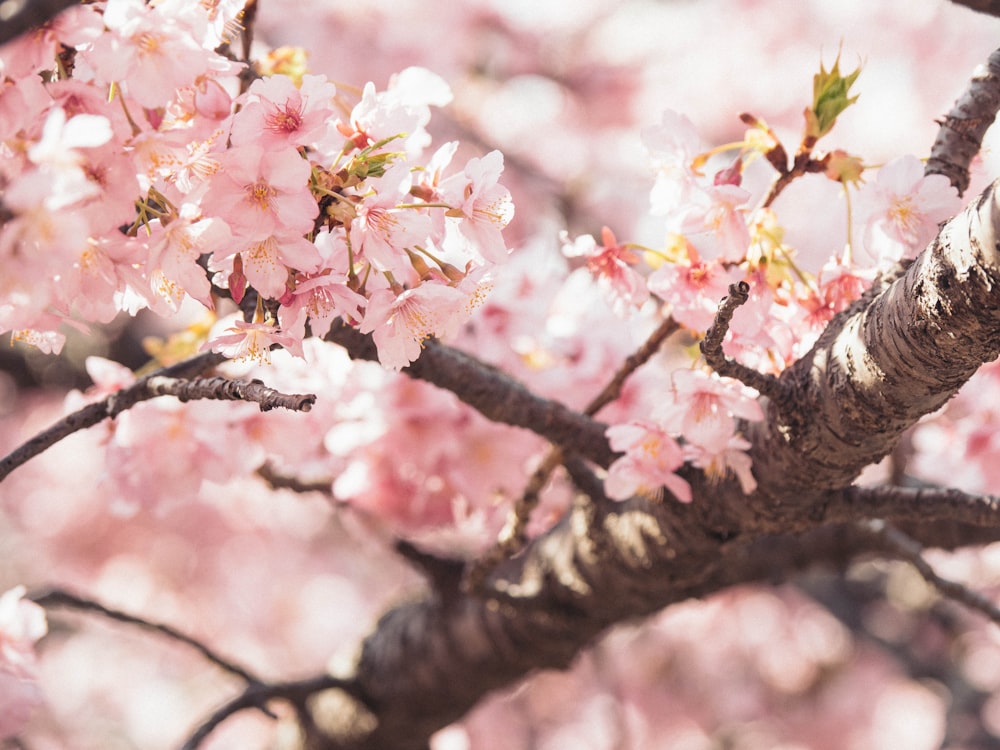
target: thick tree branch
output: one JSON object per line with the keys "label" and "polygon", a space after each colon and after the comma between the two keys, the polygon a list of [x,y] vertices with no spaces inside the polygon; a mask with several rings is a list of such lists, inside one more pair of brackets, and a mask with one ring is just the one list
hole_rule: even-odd
{"label": "thick tree branch", "polygon": [[[928,249],[903,274],[833,320],[810,353],[781,375],[782,403],[766,402],[766,421],[749,430],[759,491],[745,497],[734,482],[708,483],[699,472],[685,470],[695,498],[690,505],[633,500],[616,505],[603,496],[599,479],[577,463],[567,461],[575,482],[587,492],[554,529],[530,543],[522,555],[502,563],[484,582],[485,596],[428,597],[390,610],[367,641],[355,675],[379,721],[364,737],[333,739],[330,748],[424,748],[430,734],[463,714],[484,694],[537,668],[561,667],[610,624],[649,614],[668,605],[743,582],[781,579],[818,561],[844,565],[861,553],[887,554],[886,546],[857,522],[878,513],[906,521],[905,532],[924,546],[1000,537],[994,500],[956,494],[936,496],[958,522],[927,521],[935,496],[912,491],[845,490],[860,470],[890,452],[904,430],[948,400],[979,366],[1000,352],[1000,306],[993,297],[1000,285],[996,230],[1000,220],[996,186],[990,187],[968,210],[948,223]],[[449,388],[438,371],[453,368],[450,350],[434,345],[416,362],[427,379]],[[472,378],[483,378],[504,392],[506,380],[467,360],[462,392]],[[538,414],[553,407],[529,401],[523,426],[539,424]],[[573,418],[553,409],[564,425]]]}
{"label": "thick tree branch", "polygon": [[884,519],[896,522],[927,522],[942,520],[973,526],[1000,528],[1000,497],[988,495],[979,495],[950,488],[921,488],[915,489],[893,486],[863,487],[852,486],[830,494],[822,503],[821,517],[824,523],[838,523],[869,519]]}
{"label": "thick tree branch", "polygon": [[760,492],[769,496],[772,508],[801,504],[798,498],[815,490],[845,488],[866,465],[878,462],[891,451],[903,433],[921,417],[938,409],[986,362],[995,359],[1000,349],[1000,307],[995,296],[1000,285],[1000,254],[997,249],[1000,208],[995,182],[965,211],[946,223],[935,240],[902,275],[863,308],[853,307],[833,319],[810,352],[782,373],[785,404],[766,403],[766,420],[747,427]]}
{"label": "thick tree branch", "polygon": [[[602,466],[610,464],[613,454],[604,435],[606,425],[572,410],[558,402],[537,396],[509,375],[464,353],[433,341],[427,341],[419,358],[401,371],[407,374],[452,392],[461,400],[493,421],[529,429],[569,452],[583,456]],[[377,351],[370,335],[363,334],[338,319],[324,338],[344,347],[353,359],[377,361]]]}
{"label": "thick tree branch", "polygon": [[[493,595],[484,598],[462,596],[446,601],[433,596],[397,607],[385,616],[366,643],[356,676],[380,722],[366,737],[329,743],[329,748],[388,748],[408,750],[424,747],[430,733],[461,716],[486,693],[539,668],[564,668],[609,625],[654,613],[671,604],[750,582],[779,583],[819,563],[843,569],[861,554],[899,554],[856,522],[822,526],[801,534],[764,534],[723,543],[698,533],[695,518],[672,512],[679,506],[634,499],[625,503],[609,503],[601,494],[600,481],[577,465],[572,474],[595,496],[577,501],[567,517],[547,534],[531,542],[522,556],[504,562],[486,582]],[[915,529],[914,537],[933,545],[938,524],[928,523]],[[704,496],[694,502],[712,502]]]}
{"label": "thick tree branch", "polygon": [[[968,187],[970,178],[969,171],[972,160],[979,152],[986,132],[993,122],[1000,107],[1000,49],[991,54],[985,65],[978,68],[965,91],[942,121],[925,168],[925,174],[940,174],[946,176],[961,195]],[[977,3],[994,6],[991,12],[995,15],[1000,15],[1000,2]]]}

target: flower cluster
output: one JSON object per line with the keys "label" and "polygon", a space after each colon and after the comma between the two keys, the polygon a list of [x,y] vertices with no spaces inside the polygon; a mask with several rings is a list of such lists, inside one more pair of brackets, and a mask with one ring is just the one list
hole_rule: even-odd
{"label": "flower cluster", "polygon": [[374,334],[382,364],[396,369],[415,359],[425,337],[448,335],[467,317],[489,286],[489,270],[507,257],[502,231],[514,214],[509,192],[497,182],[504,164],[498,151],[451,169],[457,144],[449,142],[424,161],[430,107],[446,105],[452,95],[443,80],[421,68],[404,69],[382,92],[369,83],[355,102],[324,77],[281,68],[279,58],[240,94],[243,66],[216,52],[239,19],[242,3],[144,3],[139,0],[109,0],[102,13],[94,4],[75,9],[45,30],[0,49],[0,61],[8,78],[0,94],[4,226],[0,232],[0,252],[6,271],[0,286],[0,329],[51,352],[62,347],[62,324],[80,325],[147,308],[172,316],[189,297],[212,309],[220,295],[244,304],[245,317],[207,345],[229,354],[265,361],[274,344],[297,351],[308,332],[319,335],[339,316]]}
{"label": "flower cluster", "polygon": [[[563,254],[570,259],[580,258],[615,312],[625,316],[648,308],[654,300],[681,325],[699,337],[712,325],[719,303],[732,283],[745,279],[752,288],[751,300],[734,315],[724,346],[725,353],[761,370],[777,372],[805,352],[833,315],[859,296],[877,273],[917,254],[933,237],[938,223],[959,210],[959,198],[944,176],[924,176],[918,159],[904,156],[880,168],[876,180],[857,191],[858,228],[846,227],[843,252],[833,254],[815,274],[799,266],[769,200],[743,186],[748,166],[762,156],[782,169],[783,148],[769,129],[750,115],[743,118],[751,127],[743,142],[705,152],[690,120],[669,110],[658,125],[645,130],[642,135],[657,173],[650,197],[651,215],[662,218],[666,243],[659,249],[619,243],[611,229],[603,228],[601,246],[588,234],[573,239],[563,233]],[[610,497],[624,499],[637,493],[656,496],[664,486],[680,501],[690,501],[690,488],[675,472],[685,463],[701,468],[713,479],[734,474],[747,494],[756,486],[746,452],[750,445],[740,434],[740,422],[763,418],[753,394],[738,382],[683,365],[673,373],[673,389],[656,400],[653,416],[614,425],[607,431],[612,447],[624,454],[610,467],[606,488]],[[847,189],[861,180],[860,160],[838,151],[812,162]],[[738,151],[709,176],[702,171],[729,150]]]}

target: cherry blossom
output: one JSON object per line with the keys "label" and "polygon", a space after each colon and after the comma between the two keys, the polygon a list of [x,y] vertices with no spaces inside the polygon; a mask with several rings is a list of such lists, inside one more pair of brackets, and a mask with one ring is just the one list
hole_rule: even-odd
{"label": "cherry blossom", "polygon": [[652,213],[657,214],[666,214],[689,201],[690,197],[701,191],[691,164],[700,149],[701,142],[693,124],[688,117],[672,110],[665,110],[658,125],[647,127],[642,132],[642,141],[650,153],[657,172],[656,181],[650,196]]}
{"label": "cherry blossom", "polygon": [[155,108],[171,101],[179,89],[192,85],[198,76],[210,67],[219,56],[210,47],[206,48],[191,35],[191,26],[172,9],[149,6],[139,0],[109,0],[103,14],[104,22],[109,30],[80,52],[103,79],[116,82],[124,88],[129,96],[144,107]]}
{"label": "cherry blossom", "polygon": [[149,223],[151,237],[148,242],[146,271],[153,298],[153,308],[176,312],[185,296],[189,295],[207,307],[212,308],[210,283],[198,261],[202,255],[213,254],[225,247],[232,241],[229,227],[219,219],[196,219],[188,207],[183,207],[180,215],[164,225],[158,219]]}
{"label": "cherry blossom", "polygon": [[430,118],[429,106],[443,106],[451,100],[450,88],[444,80],[427,69],[411,67],[392,77],[389,87],[384,92],[378,92],[371,81],[364,86],[361,100],[351,111],[349,122],[338,121],[337,130],[361,150],[383,140],[401,138],[402,149],[411,157],[420,153],[430,143],[430,137],[424,129]]}
{"label": "cherry blossom", "polygon": [[691,503],[691,490],[687,482],[674,472],[684,463],[682,448],[663,428],[654,423],[643,421],[633,421],[628,423],[609,427],[607,433],[612,449],[626,453],[610,465],[605,482],[605,490],[611,499],[624,500],[636,494],[658,497],[662,487],[666,487],[680,502]]}
{"label": "cherry blossom", "polygon": [[459,224],[460,230],[470,244],[470,250],[479,257],[491,263],[499,263],[504,261],[508,251],[501,233],[514,217],[514,208],[509,190],[497,183],[503,169],[503,157],[499,151],[494,150],[483,157],[470,159],[461,177],[457,175],[441,183],[441,190],[447,202],[457,204],[448,214],[464,218]]}
{"label": "cherry blossom", "polygon": [[240,320],[234,320],[224,333],[211,339],[205,347],[238,361],[252,361],[262,364],[271,364],[271,347],[277,345],[285,348],[294,354],[302,356],[301,342],[272,324],[264,322],[254,322],[250,323]]}
{"label": "cherry blossom", "polygon": [[[279,233],[247,239],[239,238],[231,243],[231,250],[240,254],[242,262],[241,267],[247,281],[259,292],[268,298],[281,299],[288,289],[289,276],[294,271],[312,272],[318,268],[320,261],[319,254],[314,244],[300,235],[288,233]],[[212,264],[213,268],[227,268],[225,253],[217,253]]]}
{"label": "cherry blossom", "polygon": [[268,149],[287,147],[309,146],[325,137],[328,127],[328,121],[334,113],[332,102],[336,94],[336,87],[322,76],[308,75],[303,77],[301,86],[296,86],[287,75],[274,75],[254,82],[247,91],[247,102],[233,119],[230,136],[233,146],[256,144]]}
{"label": "cherry blossom", "polygon": [[48,629],[45,611],[32,601],[25,599],[26,590],[24,586],[17,586],[0,595],[0,738],[16,736],[28,721],[33,710],[42,703],[41,693],[35,681],[37,674],[35,648],[37,641],[46,635]]}
{"label": "cherry blossom", "polygon": [[467,295],[455,288],[443,284],[428,283],[397,293],[390,289],[374,292],[369,299],[359,330],[363,333],[372,332],[378,350],[379,360],[386,368],[399,369],[419,357],[422,342],[431,336],[446,337],[453,335],[463,320],[463,313],[469,303]]}
{"label": "cherry blossom", "polygon": [[403,203],[413,181],[408,166],[402,162],[391,167],[380,179],[371,181],[374,194],[367,196],[356,210],[357,215],[350,225],[349,236],[354,252],[372,264],[377,270],[386,271],[405,279],[413,272],[405,249],[425,242],[431,229],[431,221],[426,214],[414,208],[398,207]]}
{"label": "cherry blossom", "polygon": [[0,595],[0,671],[6,672],[20,678],[28,678],[35,675],[35,660],[34,645],[47,631],[45,612],[40,606],[24,598],[26,591],[23,586],[18,586]]}
{"label": "cherry blossom", "polygon": [[292,148],[266,150],[256,145],[249,145],[238,150],[229,150],[217,158],[221,169],[212,179],[211,187],[202,201],[202,208],[205,215],[223,217],[236,234],[253,238],[280,231],[303,234],[311,229],[318,210],[317,206],[308,189],[308,182],[311,171],[309,163]]}
{"label": "cherry blossom", "polygon": [[[746,494],[752,493],[756,488],[757,484],[752,472],[752,461],[746,451],[751,447],[749,441],[737,435],[730,435],[722,441],[711,444],[701,443],[684,445],[683,457],[694,466],[704,470],[709,479],[720,481],[733,474],[739,481],[742,491]],[[718,434],[709,437],[717,438]]]}
{"label": "cherry blossom", "polygon": [[[767,106],[778,133],[801,131],[802,100],[787,76],[839,33],[849,49],[881,26],[873,20],[839,27],[839,10],[811,24],[808,3],[793,6],[785,28],[741,2],[726,3],[734,23],[701,20],[683,4],[557,4],[472,2],[437,15],[421,5],[308,4],[308,25],[294,4],[259,3],[252,69],[219,53],[240,57],[243,0],[111,0],[77,7],[0,50],[1,330],[44,353],[115,331],[145,306],[162,316],[138,321],[169,342],[143,344],[159,363],[203,345],[233,359],[220,373],[259,376],[290,392],[321,392],[324,406],[308,414],[261,413],[246,405],[148,401],[22,469],[2,486],[0,535],[11,580],[62,576],[113,601],[137,603],[214,639],[223,638],[269,675],[302,671],[329,658],[330,633],[347,645],[359,642],[386,603],[419,583],[390,552],[398,537],[426,544],[443,557],[475,555],[490,544],[545,448],[542,440],[486,421],[445,392],[391,372],[417,359],[429,337],[440,337],[519,378],[534,392],[581,409],[668,314],[686,328],[625,383],[618,398],[599,413],[617,457],[605,477],[608,496],[693,499],[681,467],[754,490],[755,477],[740,423],[762,418],[756,394],[691,362],[732,282],[751,280],[753,295],[733,319],[724,352],[761,371],[776,372],[809,348],[828,319],[858,297],[878,271],[916,254],[960,203],[942,178],[925,178],[915,156],[864,169],[905,148],[927,148],[916,136],[950,98],[921,100],[940,75],[913,76],[884,100],[876,82],[863,93],[877,119],[892,102],[894,128],[837,127],[842,144],[821,173],[791,183],[772,207],[754,208],[772,168],[719,143],[741,127],[732,106]],[[431,740],[434,749],[486,747],[500,736],[512,747],[736,744],[933,747],[944,739],[945,698],[897,678],[828,613],[793,592],[743,589],[608,634],[565,675],[538,674]],[[127,684],[136,662],[126,642],[82,647],[83,629],[54,640],[42,659],[53,716],[24,745],[58,746],[73,716],[83,745],[177,746],[177,714],[148,710],[108,686]],[[913,469],[924,478],[988,490],[999,482],[995,368],[987,366],[942,412],[915,429]],[[0,597],[0,737],[18,733],[42,698],[33,652],[45,620],[19,587]],[[937,72],[992,40],[985,26],[930,26],[944,11],[914,7],[897,34],[880,37],[879,49]],[[90,357],[85,369],[97,385],[84,395],[8,398],[8,378],[0,378],[0,434],[27,440],[46,418],[134,383],[132,370]],[[380,363],[357,362],[321,337],[337,319],[373,338]],[[218,702],[193,680],[178,688],[149,662],[149,694],[184,707]],[[572,498],[569,483],[555,476],[532,519],[531,536],[552,526]],[[219,746],[255,747],[270,740],[263,717],[241,717]],[[921,717],[922,736],[869,727],[887,704]],[[840,222],[844,197],[824,196],[824,217],[805,196],[819,182],[848,192],[855,230]],[[263,481],[265,462],[285,477],[325,490],[290,494]],[[762,40],[765,55],[783,54],[780,79],[767,80],[748,40]],[[220,321],[182,330],[198,307],[219,307]],[[261,297],[257,318],[241,321],[227,296],[239,306]],[[720,672],[737,681],[728,691],[701,681]],[[240,96],[240,72],[264,74]],[[643,129],[666,100],[691,114],[668,111]],[[736,50],[745,63],[734,70],[719,49]],[[432,132],[454,137],[429,156]],[[688,58],[691,75],[662,76]],[[278,657],[254,644],[287,643]],[[307,47],[268,51],[280,39]],[[627,316],[611,318],[601,294]],[[761,248],[764,222],[776,247]],[[339,602],[335,618],[316,601]],[[775,718],[795,698],[795,716]],[[624,23],[648,13],[655,24]],[[173,679],[185,662],[169,659]]]}
{"label": "cherry blossom", "polygon": [[698,369],[676,369],[672,375],[673,397],[671,403],[663,408],[659,418],[668,428],[684,436],[685,441],[701,445],[715,445],[732,435],[738,419],[757,421],[764,417],[756,398],[756,394],[738,382]]}
{"label": "cherry blossom", "polygon": [[600,249],[591,235],[580,235],[571,244],[567,233],[563,232],[561,236],[563,254],[570,258],[577,257],[585,258],[588,269],[611,300],[616,313],[623,314],[628,308],[639,307],[648,299],[649,293],[645,280],[631,267],[638,263],[639,259],[635,252],[618,243],[613,233],[607,226],[602,229],[602,245]]}
{"label": "cherry blossom", "polygon": [[694,331],[705,331],[713,322],[720,300],[727,295],[729,285],[739,280],[742,274],[738,269],[728,268],[717,260],[703,261],[694,246],[686,243],[685,259],[661,264],[647,279],[648,290],[669,304],[672,316],[680,323]]}
{"label": "cherry blossom", "polygon": [[915,156],[902,156],[880,168],[876,181],[865,186],[858,200],[868,205],[867,218],[863,221],[862,246],[854,248],[856,262],[866,267],[886,268],[902,258],[913,258],[936,235],[938,223],[954,215],[962,206],[958,196],[946,177],[939,175],[924,176],[922,163]]}

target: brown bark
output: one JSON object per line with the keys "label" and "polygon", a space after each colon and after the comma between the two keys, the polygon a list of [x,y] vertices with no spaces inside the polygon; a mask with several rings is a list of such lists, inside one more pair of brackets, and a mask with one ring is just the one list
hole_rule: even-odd
{"label": "brown bark", "polygon": [[[898,279],[882,285],[832,322],[810,353],[782,373],[762,423],[748,426],[759,489],[749,498],[733,483],[711,484],[694,470],[687,473],[695,495],[691,505],[635,499],[622,505],[606,500],[599,479],[578,458],[566,461],[581,494],[568,516],[519,555],[496,569],[479,595],[460,592],[454,578],[386,614],[365,643],[354,676],[367,718],[315,745],[328,748],[425,748],[430,734],[460,717],[484,695],[537,669],[566,667],[577,653],[611,624],[648,615],[670,604],[744,582],[780,580],[818,561],[842,566],[861,553],[892,554],[879,538],[854,521],[877,517],[899,521],[920,543],[947,547],[1000,537],[998,501],[955,493],[935,495],[898,489],[861,490],[849,487],[859,471],[890,453],[905,429],[946,402],[979,366],[1000,353],[1000,258],[996,234],[1000,216],[996,184],[942,229],[938,238]],[[607,445],[596,438],[599,427],[560,407],[535,402],[517,387],[499,408],[494,393],[468,392],[470,378],[451,379],[448,347],[434,346],[411,369],[412,375],[447,385],[468,403],[491,402],[491,418],[527,427],[540,413],[551,438],[558,434],[564,448],[601,466],[609,460]],[[578,441],[564,426],[575,423],[588,437]],[[332,336],[356,347],[362,343],[336,330]],[[506,393],[507,377],[495,373],[497,387]],[[463,367],[477,367],[473,360],[457,358]],[[927,511],[937,500],[940,513]]]}
{"label": "brown bark", "polygon": [[1000,0],[952,0],[953,3],[960,5],[975,11],[994,16],[1000,16]]}

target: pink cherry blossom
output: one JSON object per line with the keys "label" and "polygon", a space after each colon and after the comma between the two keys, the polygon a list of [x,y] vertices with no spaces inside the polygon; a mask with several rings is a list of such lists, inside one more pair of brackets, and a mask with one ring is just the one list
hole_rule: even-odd
{"label": "pink cherry blossom", "polygon": [[267,298],[280,299],[287,291],[290,272],[297,271],[311,272],[319,267],[320,257],[315,245],[300,235],[285,233],[276,233],[249,239],[237,238],[230,244],[230,252],[223,255],[217,253],[212,263],[212,269],[229,269],[235,253],[239,253],[242,261],[242,271],[250,285]]}
{"label": "pink cherry blossom", "polygon": [[378,351],[379,360],[386,368],[399,369],[419,357],[422,342],[430,336],[445,337],[453,334],[462,322],[469,302],[467,295],[458,289],[439,283],[426,283],[414,288],[397,293],[388,289],[378,290],[371,295],[359,330],[363,333],[372,332]]}
{"label": "pink cherry blossom", "polygon": [[924,167],[918,158],[909,155],[897,158],[880,169],[876,181],[865,186],[858,197],[859,204],[867,207],[860,247],[854,246],[854,260],[859,266],[886,268],[902,258],[914,258],[936,234],[938,223],[949,218],[960,210],[962,204],[955,190],[944,175],[924,175]]}
{"label": "pink cherry blossom", "polygon": [[146,271],[154,301],[153,308],[163,312],[176,312],[185,296],[189,295],[207,307],[213,307],[210,292],[210,284],[205,270],[198,262],[201,255],[217,253],[231,244],[231,236],[228,226],[218,219],[197,219],[189,208],[185,207],[180,214],[164,226],[157,220],[150,223],[150,237]]}
{"label": "pink cherry blossom", "polygon": [[254,81],[247,93],[247,103],[234,115],[230,135],[233,146],[256,144],[268,150],[272,149],[312,145],[326,134],[328,123],[334,113],[332,101],[336,94],[336,87],[323,76],[305,75],[299,88],[288,77],[280,74]]}
{"label": "pink cherry blossom", "polygon": [[744,494],[751,494],[756,488],[757,484],[752,472],[752,460],[746,452],[752,445],[747,440],[737,435],[730,435],[729,437],[710,444],[685,444],[683,452],[684,458],[694,466],[703,470],[710,480],[720,481],[733,474],[737,478]]}
{"label": "pink cherry blossom", "polygon": [[83,49],[81,53],[104,80],[118,82],[132,99],[144,107],[155,108],[170,102],[178,90],[192,85],[201,74],[208,70],[219,56],[210,48],[203,47],[192,35],[191,28],[170,10],[147,5],[140,0],[109,0],[103,16],[108,32],[97,38],[92,45]]}
{"label": "pink cherry blossom", "polygon": [[61,43],[73,47],[90,42],[103,31],[102,15],[90,6],[71,6],[44,25],[35,29],[30,33],[24,34],[0,47],[0,65],[5,76],[12,78],[22,78],[52,69]]}
{"label": "pink cherry blossom", "polygon": [[28,156],[31,161],[43,169],[45,174],[52,182],[52,197],[46,202],[53,209],[68,205],[96,193],[98,188],[88,181],[86,173],[81,168],[85,158],[78,149],[99,146],[107,142],[113,136],[108,118],[98,115],[80,114],[68,119],[64,109],[56,107],[52,109],[46,119],[41,139],[29,149]]}
{"label": "pink cherry blossom", "polygon": [[675,320],[693,331],[705,331],[711,326],[722,298],[727,296],[729,284],[739,281],[743,274],[738,268],[728,268],[717,260],[703,262],[693,247],[689,246],[688,257],[686,261],[664,263],[647,278],[648,289],[670,305],[671,314]]}
{"label": "pink cherry blossom", "polygon": [[431,142],[425,128],[430,119],[429,106],[443,106],[451,100],[451,90],[441,77],[423,68],[408,68],[399,74],[393,76],[387,91],[377,92],[374,84],[370,82],[365,85],[360,102],[353,108],[348,122],[338,121],[336,125],[338,131],[350,140],[356,148],[363,149],[386,139],[401,139],[390,144],[394,151],[401,147],[411,158],[416,156]]}
{"label": "pink cherry blossom", "polygon": [[734,263],[740,262],[745,258],[750,242],[750,236],[744,206],[750,198],[750,193],[741,187],[730,184],[720,184],[689,192],[686,203],[666,213],[668,231],[684,235],[697,245],[703,257]]}
{"label": "pink cherry blossom", "polygon": [[45,611],[38,605],[24,598],[26,591],[25,586],[18,586],[0,595],[0,739],[14,736],[20,732],[28,721],[32,712],[42,701],[40,690],[34,681],[36,676],[36,661],[35,646],[38,640],[46,634],[48,629]]}
{"label": "pink cherry blossom", "polygon": [[218,159],[221,169],[212,179],[210,189],[202,200],[202,210],[205,215],[223,218],[235,234],[250,238],[264,236],[280,231],[295,234],[304,234],[311,230],[319,209],[309,190],[310,165],[295,149],[285,148],[268,151],[254,144],[224,152]]}
{"label": "pink cherry blossom", "polygon": [[633,421],[626,424],[614,425],[608,428],[607,433],[612,449],[626,453],[611,464],[605,482],[605,491],[611,499],[625,500],[637,494],[658,497],[662,487],[666,487],[679,501],[686,503],[691,502],[691,489],[687,482],[674,472],[684,463],[681,447],[661,426],[647,421]]}
{"label": "pink cherry blossom", "polygon": [[508,250],[501,233],[514,216],[514,208],[509,191],[497,182],[503,170],[503,157],[499,151],[494,150],[483,157],[470,159],[462,176],[456,175],[442,183],[441,189],[446,201],[456,205],[448,215],[463,218],[458,227],[469,242],[473,253],[488,262],[499,263],[505,260]]}
{"label": "pink cherry blossom", "polygon": [[229,358],[242,362],[253,361],[259,364],[271,364],[271,347],[275,345],[281,346],[297,356],[302,356],[301,341],[288,334],[278,327],[268,323],[250,323],[240,320],[234,320],[224,334],[215,337],[205,344],[204,348],[220,353]]}
{"label": "pink cherry blossom", "polygon": [[147,247],[145,242],[119,234],[105,238],[88,240],[73,268],[74,272],[61,275],[55,282],[56,298],[61,309],[80,319],[108,323],[120,312],[124,311],[132,315],[149,306],[151,295],[141,267]]}
{"label": "pink cherry blossom", "polygon": [[687,203],[692,195],[700,191],[696,175],[691,166],[701,147],[700,139],[690,118],[671,110],[664,110],[659,125],[648,127],[642,131],[642,141],[649,152],[657,172],[656,180],[650,195],[652,213],[658,215],[666,214]]}
{"label": "pink cherry blossom", "polygon": [[285,328],[293,335],[300,336],[304,335],[304,327],[307,319],[314,334],[320,334],[329,329],[335,318],[342,317],[348,322],[359,321],[367,302],[366,298],[354,291],[342,280],[332,273],[325,271],[315,275],[305,275],[299,278],[287,301],[282,302],[282,318]]}
{"label": "pink cherry blossom", "polygon": [[649,294],[645,279],[631,267],[639,263],[639,257],[627,247],[618,243],[613,232],[606,226],[602,230],[602,246],[598,247],[592,235],[581,235],[571,243],[565,231],[561,236],[563,254],[569,257],[585,257],[587,268],[610,300],[616,313],[623,314],[630,308],[640,307],[648,298]]}
{"label": "pink cherry blossom", "polygon": [[415,245],[425,244],[432,225],[428,215],[419,209],[398,206],[409,201],[407,197],[412,180],[408,164],[401,162],[391,167],[379,180],[370,180],[371,187],[375,192],[366,196],[357,209],[357,216],[350,224],[349,237],[355,254],[367,260],[379,271],[387,271],[402,279],[406,279],[413,272],[406,249]]}
{"label": "pink cherry blossom", "polygon": [[664,425],[674,433],[683,435],[686,442],[701,445],[715,445],[726,440],[733,434],[737,419],[756,421],[763,418],[761,407],[755,399],[755,393],[735,380],[720,377],[716,374],[694,369],[677,369],[672,376],[672,402],[663,408],[660,416]]}

